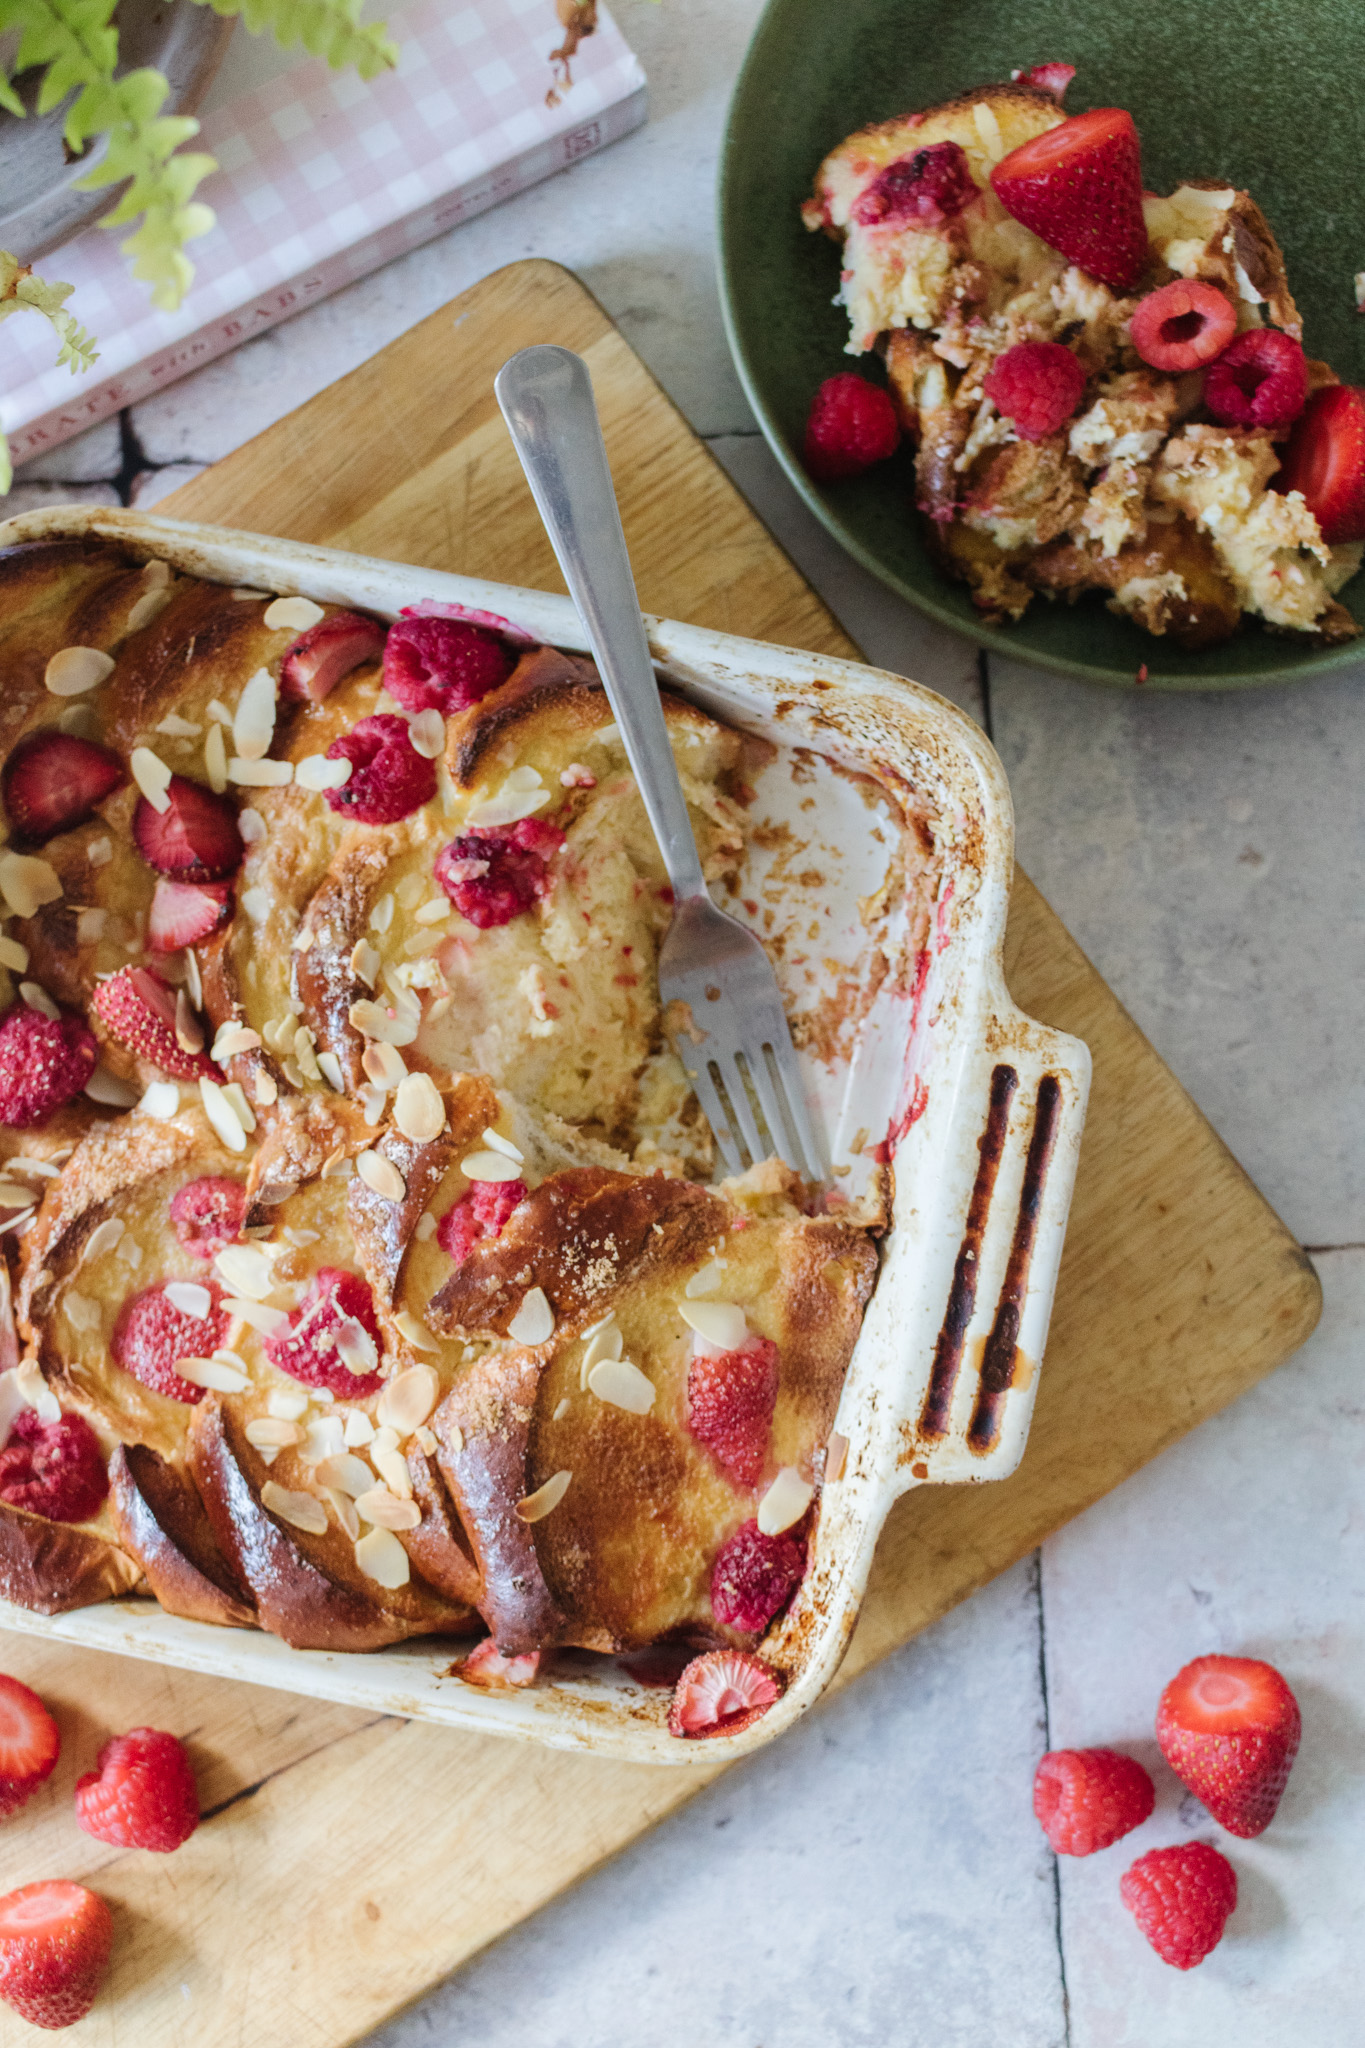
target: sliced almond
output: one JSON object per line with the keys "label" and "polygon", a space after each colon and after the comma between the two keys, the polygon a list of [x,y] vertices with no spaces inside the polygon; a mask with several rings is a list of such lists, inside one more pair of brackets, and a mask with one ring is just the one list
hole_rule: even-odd
{"label": "sliced almond", "polygon": [[293,1043],[293,1056],[306,1080],[317,1081],[322,1078],[314,1049],[314,1034],[310,1027],[299,1025],[296,1031]]}
{"label": "sliced almond", "polygon": [[395,1326],[406,1342],[419,1351],[434,1351],[438,1349],[437,1342],[431,1333],[411,1311],[405,1309],[397,1313],[394,1318]]}
{"label": "sliced almond", "polygon": [[586,1374],[601,1361],[622,1359],[624,1346],[623,1335],[613,1316],[608,1318],[591,1332],[586,1343],[582,1361],[583,1382],[586,1386]]}
{"label": "sliced almond", "polygon": [[289,1316],[282,1310],[244,1297],[228,1296],[223,1299],[222,1308],[234,1319],[244,1322],[261,1334],[269,1337],[287,1324]]}
{"label": "sliced almond", "polygon": [[722,1282],[723,1276],[721,1265],[717,1261],[713,1260],[689,1277],[684,1289],[685,1297],[692,1299],[714,1295]]}
{"label": "sliced almond", "polygon": [[[316,1464],[315,1473],[320,1483],[336,1488],[354,1499],[375,1485],[375,1473],[364,1460],[347,1451],[327,1455]],[[335,1423],[338,1418],[326,1418]]]}
{"label": "sliced almond", "polygon": [[[239,830],[244,844],[249,847],[263,841],[266,836],[265,820],[255,808],[248,807],[241,810],[238,819]],[[226,762],[223,770],[226,775]]]}
{"label": "sliced almond", "polygon": [[387,1590],[396,1590],[409,1583],[410,1567],[407,1552],[390,1529],[375,1526],[355,1544],[354,1553],[357,1565],[364,1574]]}
{"label": "sliced almond", "polygon": [[[325,1460],[344,1455],[343,1421],[337,1414],[324,1414],[310,1418],[299,1454],[304,1462],[319,1468]],[[315,1401],[323,1398],[321,1390],[313,1389],[313,1397]]]}
{"label": "sliced almond", "polygon": [[101,1309],[98,1303],[72,1290],[66,1293],[62,1305],[67,1320],[72,1328],[82,1333],[92,1332],[100,1327],[102,1319]]}
{"label": "sliced almond", "polygon": [[433,707],[425,710],[412,717],[409,722],[409,737],[414,750],[424,758],[438,759],[445,749],[445,723],[440,711]]}
{"label": "sliced almond", "polygon": [[163,1291],[166,1298],[178,1310],[195,1320],[203,1320],[209,1317],[213,1308],[213,1298],[208,1288],[194,1282],[173,1281],[165,1284]]}
{"label": "sliced almond", "polygon": [[82,1265],[94,1263],[115,1249],[125,1234],[125,1225],[119,1218],[108,1218],[98,1224],[86,1241],[81,1257]]}
{"label": "sliced almond", "polygon": [[225,1393],[237,1393],[245,1391],[251,1384],[247,1374],[214,1357],[204,1358],[181,1358],[176,1362],[175,1371],[184,1379],[207,1390]]}
{"label": "sliced almond", "polygon": [[411,1044],[417,1036],[417,1023],[397,1013],[396,1004],[392,1015],[387,1007],[377,1002],[362,999],[349,1007],[348,1020],[355,1029],[368,1039],[398,1047]]}
{"label": "sliced almond", "polygon": [[337,1354],[348,1371],[356,1377],[368,1376],[374,1372],[378,1364],[378,1353],[373,1339],[363,1325],[357,1319],[348,1317],[338,1325],[335,1334],[335,1346]]}
{"label": "sliced almond", "polygon": [[168,791],[173,771],[148,747],[136,747],[129,756],[129,767],[139,791],[158,813],[164,814],[169,808],[170,801]]}
{"label": "sliced almond", "polygon": [[97,944],[105,935],[110,914],[103,908],[84,908],[77,912],[77,926],[76,933],[78,945],[86,946]]}
{"label": "sliced almond", "polygon": [[345,1093],[344,1075],[337,1055],[328,1050],[315,1054],[316,1065],[320,1074],[334,1092]]}
{"label": "sliced almond", "polygon": [[387,932],[391,925],[394,913],[394,898],[391,892],[385,892],[377,900],[372,909],[369,922],[370,928],[381,934]]}
{"label": "sliced almond", "polygon": [[178,1044],[182,1050],[192,1055],[201,1052],[204,1046],[204,1031],[196,1015],[185,990],[177,991],[175,1022],[175,1035]]}
{"label": "sliced almond", "polygon": [[385,1384],[378,1398],[375,1413],[380,1426],[394,1429],[403,1438],[426,1422],[436,1405],[440,1391],[439,1377],[431,1366],[420,1364],[395,1373]]}
{"label": "sliced almond", "polygon": [[542,1345],[554,1334],[555,1318],[549,1302],[542,1289],[537,1286],[528,1290],[508,1325],[508,1334],[517,1343],[530,1346]]}
{"label": "sliced almond", "polygon": [[234,755],[227,760],[227,780],[237,786],[250,787],[278,787],[291,784],[295,772],[292,763],[268,758],[250,758]]}
{"label": "sliced almond", "polygon": [[203,748],[204,764],[210,787],[214,793],[220,794],[226,789],[228,778],[228,758],[222,725],[215,723],[209,728]]}
{"label": "sliced almond", "polygon": [[352,973],[372,989],[376,986],[382,957],[369,941],[362,938],[357,942],[352,951],[349,964]]}
{"label": "sliced almond", "polygon": [[136,1107],[156,1120],[168,1121],[178,1113],[180,1106],[180,1091],[176,1082],[151,1082]]}
{"label": "sliced almond", "polygon": [[246,1423],[244,1432],[248,1440],[255,1446],[284,1448],[300,1443],[304,1434],[297,1421],[265,1415],[253,1418]]}
{"label": "sliced almond", "polygon": [[204,728],[199,724],[185,719],[172,712],[159,721],[154,729],[159,734],[176,738],[194,738],[199,736]]}
{"label": "sliced almond", "polygon": [[185,950],[183,956],[186,975],[186,986],[191,1002],[198,1008],[203,1006],[203,991],[202,980],[196,953],[192,947]]}
{"label": "sliced almond", "polygon": [[524,1522],[533,1524],[549,1515],[562,1501],[572,1479],[572,1472],[560,1469],[548,1479],[536,1491],[515,1503],[515,1513]]}
{"label": "sliced almond", "polygon": [[242,691],[234,718],[232,732],[234,747],[239,758],[250,761],[263,759],[268,753],[274,737],[277,706],[277,684],[267,668],[260,668],[249,678]]}
{"label": "sliced almond", "polygon": [[324,616],[323,608],[312,600],[298,596],[275,598],[266,608],[261,620],[270,630],[303,632],[319,622]]}
{"label": "sliced almond", "polygon": [[107,653],[86,646],[74,645],[60,650],[48,660],[44,673],[45,688],[55,696],[67,698],[81,695],[103,682],[114,671],[115,661]]}
{"label": "sliced almond", "polygon": [[284,1488],[272,1480],[267,1480],[261,1488],[261,1500],[264,1507],[282,1520],[306,1533],[324,1535],[329,1525],[326,1508],[322,1501],[310,1493]]}
{"label": "sliced almond", "polygon": [[346,1411],[344,1427],[346,1445],[350,1448],[361,1448],[373,1441],[375,1433],[374,1427],[365,1411],[360,1408],[351,1408]]}
{"label": "sliced almond", "polygon": [[568,1397],[564,1397],[557,1404],[552,1414],[552,1420],[556,1422],[562,1421],[568,1414],[571,1408],[571,1402]]}
{"label": "sliced almond", "polygon": [[849,1449],[849,1441],[847,1437],[837,1432],[833,1432],[828,1439],[824,1473],[824,1481],[827,1486],[843,1478],[846,1468]]}
{"label": "sliced almond", "polygon": [[230,1244],[217,1253],[214,1263],[216,1271],[235,1295],[244,1296],[253,1301],[263,1301],[274,1289],[273,1262],[263,1250],[251,1244]]}
{"label": "sliced almond", "polygon": [[261,885],[255,885],[243,890],[241,898],[241,907],[254,924],[263,924],[269,916],[273,906],[270,892]]}
{"label": "sliced almond", "polygon": [[26,979],[19,984],[19,994],[26,1007],[52,1021],[60,1020],[61,1011],[46,990],[40,984]]}
{"label": "sliced almond", "polygon": [[446,1124],[445,1106],[439,1091],[429,1075],[415,1072],[406,1075],[398,1086],[394,1106],[394,1120],[400,1132],[417,1144],[430,1142],[440,1135]]}
{"label": "sliced almond", "polygon": [[220,1027],[215,1037],[211,1055],[215,1062],[221,1063],[242,1053],[259,1049],[262,1042],[260,1034],[242,1023],[229,1020]]}
{"label": "sliced almond", "polygon": [[411,1499],[413,1490],[411,1479],[403,1453],[398,1448],[382,1447],[376,1442],[371,1448],[370,1454],[373,1464],[392,1493],[401,1499]]}
{"label": "sliced almond", "polygon": [[27,969],[29,962],[29,949],[22,944],[6,935],[0,935],[0,964],[16,972],[22,973]]}
{"label": "sliced almond", "polygon": [[376,1430],[373,1442],[376,1449],[397,1449],[399,1445],[398,1432],[390,1425],[386,1424],[381,1426]]}
{"label": "sliced almond", "polygon": [[345,1534],[354,1542],[361,1537],[362,1524],[353,1499],[339,1489],[323,1486],[323,1493]]}
{"label": "sliced almond", "polygon": [[434,1456],[438,1449],[438,1441],[430,1428],[424,1425],[418,1428],[414,1433],[414,1440],[425,1455]]}
{"label": "sliced almond", "polygon": [[308,1406],[308,1393],[303,1387],[279,1387],[271,1389],[267,1397],[267,1406],[269,1414],[282,1420],[299,1421],[306,1415]]}
{"label": "sliced almond", "polygon": [[400,1496],[383,1486],[375,1486],[357,1499],[355,1504],[358,1514],[365,1520],[383,1529],[398,1531],[415,1529],[421,1521],[421,1512],[416,1503],[408,1496]]}
{"label": "sliced almond", "polygon": [[199,1084],[204,1111],[213,1128],[230,1151],[241,1152],[246,1149],[247,1132],[220,1085],[206,1077],[201,1077]]}
{"label": "sliced almond", "polygon": [[105,1067],[97,1066],[86,1085],[84,1092],[90,1099],[107,1107],[132,1108],[139,1100],[136,1087],[111,1073]]}
{"label": "sliced almond", "polygon": [[15,1386],[29,1408],[33,1409],[44,1423],[59,1421],[62,1411],[57,1397],[47,1383],[35,1359],[27,1359],[14,1369]]}
{"label": "sliced almond", "polygon": [[20,918],[31,919],[43,905],[60,900],[63,894],[63,886],[54,868],[43,858],[6,851],[0,857],[0,893],[11,911]]}
{"label": "sliced almond", "polygon": [[679,1306],[679,1312],[684,1322],[709,1344],[721,1350],[735,1350],[743,1343],[748,1327],[743,1309],[732,1303],[712,1300],[684,1301]]}
{"label": "sliced almond", "polygon": [[653,1407],[656,1396],[655,1384],[631,1361],[623,1359],[605,1359],[596,1364],[588,1374],[588,1387],[600,1400],[634,1414],[646,1414]]}
{"label": "sliced almond", "polygon": [[509,1182],[520,1178],[520,1167],[501,1152],[489,1150],[479,1150],[468,1155],[460,1161],[461,1170],[470,1181],[497,1182]]}
{"label": "sliced almond", "polygon": [[778,1535],[799,1521],[806,1511],[813,1496],[814,1488],[794,1466],[783,1466],[766,1491],[759,1505],[756,1518],[760,1532],[768,1536]]}
{"label": "sliced almond", "polygon": [[340,788],[348,782],[353,771],[353,764],[348,758],[330,759],[322,754],[314,754],[302,758],[296,765],[294,780],[297,786],[318,793]]}
{"label": "sliced almond", "polygon": [[458,1426],[452,1423],[444,1431],[447,1448],[451,1456],[456,1457],[461,1455],[465,1447],[463,1433]]}
{"label": "sliced almond", "polygon": [[524,1155],[515,1144],[491,1127],[486,1127],[482,1134],[484,1144],[491,1150],[500,1154],[520,1166],[524,1164]]}
{"label": "sliced almond", "polygon": [[409,1073],[406,1064],[398,1050],[393,1046],[377,1042],[368,1043],[362,1058],[362,1068],[374,1085],[384,1091],[399,1087]]}
{"label": "sliced almond", "polygon": [[35,1196],[32,1190],[18,1183],[10,1181],[0,1181],[0,1210],[22,1209],[35,1205]]}
{"label": "sliced almond", "polygon": [[407,1191],[406,1182],[396,1166],[381,1154],[367,1149],[357,1155],[356,1169],[363,1182],[384,1199],[395,1202],[403,1201]]}
{"label": "sliced almond", "polygon": [[415,1228],[414,1235],[419,1241],[426,1242],[434,1236],[438,1227],[438,1220],[432,1211],[427,1210],[419,1217]]}
{"label": "sliced almond", "polygon": [[253,1083],[255,1097],[258,1107],[270,1107],[278,1100],[278,1087],[276,1081],[263,1066],[256,1071]]}

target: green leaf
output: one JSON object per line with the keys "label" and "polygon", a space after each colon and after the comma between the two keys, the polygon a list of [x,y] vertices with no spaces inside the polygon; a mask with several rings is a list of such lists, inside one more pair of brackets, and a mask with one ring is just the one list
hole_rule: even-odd
{"label": "green leaf", "polygon": [[[95,341],[63,307],[73,288],[70,284],[47,281],[37,275],[10,253],[0,249],[0,322],[18,311],[32,311],[47,319],[59,340],[57,363],[68,365],[74,374],[89,369],[96,359]],[[0,497],[8,492],[12,479],[12,465],[6,438],[0,430]]]}

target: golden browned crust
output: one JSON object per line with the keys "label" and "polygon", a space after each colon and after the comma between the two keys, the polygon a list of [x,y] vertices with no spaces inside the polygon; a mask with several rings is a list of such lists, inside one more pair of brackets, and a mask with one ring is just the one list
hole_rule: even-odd
{"label": "golden browned crust", "polygon": [[257,1626],[249,1589],[239,1580],[219,1548],[198,1491],[186,1471],[141,1445],[118,1445],[110,1464],[110,1506],[121,1546],[140,1567],[152,1594],[167,1612],[204,1623],[244,1628]]}
{"label": "golden browned crust", "polygon": [[132,1592],[141,1577],[139,1565],[116,1546],[77,1527],[52,1522],[0,1503],[0,1598],[44,1615],[56,1615]]}

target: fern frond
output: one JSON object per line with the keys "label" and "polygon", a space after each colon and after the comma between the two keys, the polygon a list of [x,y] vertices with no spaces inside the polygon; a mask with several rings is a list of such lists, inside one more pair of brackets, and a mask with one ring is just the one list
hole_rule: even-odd
{"label": "fern frond", "polygon": [[311,55],[325,57],[332,69],[353,68],[366,80],[397,64],[398,50],[381,23],[362,26],[359,21],[363,0],[196,0],[196,4],[211,6],[221,16],[240,17],[253,35],[268,31],[283,49],[299,44]]}
{"label": "fern frond", "polygon": [[[69,284],[46,281],[9,253],[0,249],[0,322],[17,311],[32,310],[48,320],[59,341],[57,363],[68,365],[74,375],[90,368],[97,357],[94,339],[63,306],[74,288]],[[12,481],[12,465],[5,435],[0,430],[0,497],[7,493]]]}

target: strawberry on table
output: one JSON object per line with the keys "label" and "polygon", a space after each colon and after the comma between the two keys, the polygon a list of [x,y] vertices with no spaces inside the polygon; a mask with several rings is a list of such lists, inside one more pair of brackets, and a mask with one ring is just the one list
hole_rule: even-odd
{"label": "strawberry on table", "polygon": [[997,164],[991,174],[991,184],[1004,209],[1070,261],[1117,290],[1132,290],[1148,263],[1148,240],[1143,212],[1139,136],[1130,114],[1119,108],[1100,108],[1071,118],[1020,145]]}
{"label": "strawberry on table", "polygon": [[1034,1812],[1055,1853],[1084,1857],[1111,1845],[1145,1821],[1153,1810],[1156,1795],[1149,1775],[1136,1759],[1106,1748],[1052,1751],[1042,1758],[1036,1772],[1033,1793]]}
{"label": "strawberry on table", "polygon": [[1296,1697],[1277,1670],[1262,1660],[1211,1655],[1196,1659],[1181,1670],[1162,1693],[1155,1730],[1164,1757],[1189,1790],[1230,1833],[1247,1838],[1262,1833],[1274,1815],[1299,1746],[1301,1723]]}
{"label": "strawberry on table", "polygon": [[112,1917],[104,1901],[81,1885],[61,1879],[27,1884],[0,1899],[0,1998],[32,2025],[55,2030],[73,2025],[89,2011],[107,1968],[113,1933]]}
{"label": "strawberry on table", "polygon": [[1134,1916],[1142,1933],[1164,1962],[1184,1971],[1199,1965],[1218,1943],[1237,1901],[1237,1877],[1231,1865],[1217,1849],[1201,1841],[1150,1851],[1131,1866],[1120,1881],[1121,1899]]}
{"label": "strawberry on table", "polygon": [[75,1788],[76,1819],[87,1833],[111,1845],[169,1853],[183,1845],[200,1823],[199,1802],[193,1771],[183,1746],[173,1734],[149,1728],[136,1728],[105,1743],[99,1754],[96,1770],[82,1775]]}
{"label": "strawberry on table", "polygon": [[55,1722],[38,1695],[16,1678],[0,1673],[0,1819],[15,1813],[50,1775],[60,1752],[60,1736]]}

